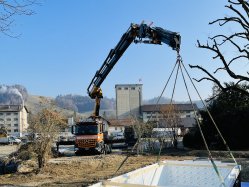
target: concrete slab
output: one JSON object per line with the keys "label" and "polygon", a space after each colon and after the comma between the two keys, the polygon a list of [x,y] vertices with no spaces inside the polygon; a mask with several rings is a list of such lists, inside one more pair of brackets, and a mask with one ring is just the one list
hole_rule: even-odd
{"label": "concrete slab", "polygon": [[[108,187],[119,186],[125,187],[134,186],[146,187],[147,186],[182,187],[213,187],[217,186],[218,187],[222,186],[220,181],[212,166],[211,162],[207,160],[201,160],[196,161],[192,160],[177,161],[168,160],[155,164],[142,168],[136,170],[102,182],[92,185],[92,187],[100,187],[104,186]],[[235,164],[231,163],[224,163],[219,161],[215,161],[216,164],[220,173],[224,179],[226,187],[232,187],[239,174],[240,170],[240,166],[236,166]]]}

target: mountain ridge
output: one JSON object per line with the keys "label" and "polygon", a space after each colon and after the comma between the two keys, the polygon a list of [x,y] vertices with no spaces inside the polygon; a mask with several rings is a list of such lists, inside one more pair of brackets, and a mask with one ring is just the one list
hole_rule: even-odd
{"label": "mountain ridge", "polygon": [[[29,94],[27,90],[24,86],[20,85],[6,86],[8,85],[0,85],[0,104],[22,104],[23,101],[31,113],[35,113],[39,112],[42,108],[54,108],[62,113],[66,116],[73,116],[75,112],[79,115],[83,117],[88,115],[89,116],[93,110],[95,106],[95,101],[89,97],[75,94],[58,95],[56,98],[50,97],[34,95]],[[100,114],[108,114],[115,117],[115,113],[116,103],[115,99],[113,98],[104,97],[101,102]],[[151,98],[153,99],[144,100],[142,104],[157,104],[158,97]],[[159,104],[167,104],[171,102],[169,98],[162,97],[159,102]],[[199,108],[203,108],[201,101],[194,101]],[[172,101],[175,103],[190,103],[188,102]]]}

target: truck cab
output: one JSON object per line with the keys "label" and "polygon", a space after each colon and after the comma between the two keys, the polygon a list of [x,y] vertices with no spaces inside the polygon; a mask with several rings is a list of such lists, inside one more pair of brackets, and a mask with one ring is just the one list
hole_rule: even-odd
{"label": "truck cab", "polygon": [[109,123],[108,121],[101,117],[90,117],[80,122],[76,123],[76,125],[72,126],[72,132],[75,136],[75,154],[87,152],[86,151],[102,153],[110,153],[111,151],[111,145],[107,143],[109,139],[108,131]]}

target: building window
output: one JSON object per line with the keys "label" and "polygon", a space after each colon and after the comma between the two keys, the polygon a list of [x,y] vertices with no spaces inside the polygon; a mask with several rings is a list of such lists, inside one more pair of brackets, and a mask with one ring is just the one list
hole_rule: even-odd
{"label": "building window", "polygon": [[128,90],[128,87],[125,87],[124,90]]}
{"label": "building window", "polygon": [[18,127],[18,124],[14,124],[15,127]]}
{"label": "building window", "polygon": [[12,114],[10,113],[5,114],[8,116]]}
{"label": "building window", "polygon": [[2,113],[0,113],[0,116],[5,115]]}
{"label": "building window", "polygon": [[7,118],[7,121],[11,121],[11,118]]}
{"label": "building window", "polygon": [[13,114],[17,116],[18,114],[19,113],[15,113]]}
{"label": "building window", "polygon": [[118,87],[118,90],[122,90],[122,88],[120,87]]}
{"label": "building window", "polygon": [[191,115],[186,115],[186,117],[191,117]]}
{"label": "building window", "polygon": [[18,121],[18,118],[14,118],[14,121]]}
{"label": "building window", "polygon": [[8,127],[11,127],[11,124],[7,124]]}
{"label": "building window", "polygon": [[4,119],[0,118],[0,121],[4,121]]}
{"label": "building window", "polygon": [[8,133],[11,133],[11,130],[7,130]]}
{"label": "building window", "polygon": [[131,87],[131,90],[135,90],[135,87]]}
{"label": "building window", "polygon": [[18,132],[18,129],[14,129],[14,132]]}

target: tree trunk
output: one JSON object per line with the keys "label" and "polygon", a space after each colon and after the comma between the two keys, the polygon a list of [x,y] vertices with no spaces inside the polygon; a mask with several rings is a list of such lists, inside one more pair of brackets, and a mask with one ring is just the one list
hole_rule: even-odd
{"label": "tree trunk", "polygon": [[43,168],[44,166],[45,161],[42,155],[38,155],[37,160],[38,158],[38,165],[39,169]]}

